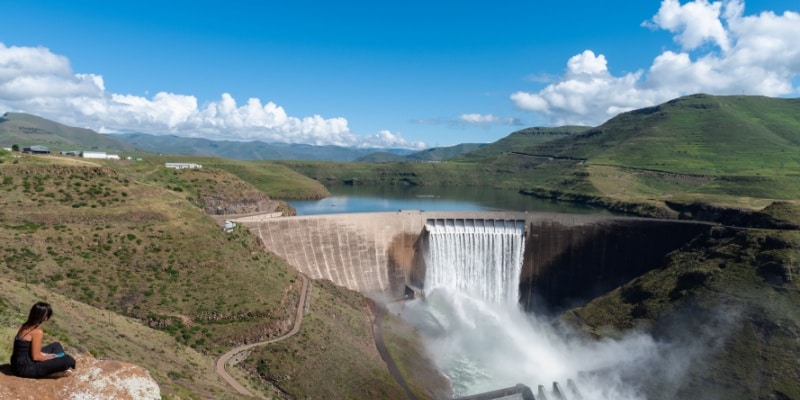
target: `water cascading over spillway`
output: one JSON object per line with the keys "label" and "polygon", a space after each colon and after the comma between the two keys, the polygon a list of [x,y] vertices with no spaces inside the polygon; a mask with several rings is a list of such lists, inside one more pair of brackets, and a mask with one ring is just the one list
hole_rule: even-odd
{"label": "water cascading over spillway", "polygon": [[497,303],[516,304],[519,300],[519,282],[524,252],[525,224],[523,220],[442,219],[429,219],[425,227],[428,233],[427,245],[423,252],[426,268],[424,287],[427,293],[436,288],[446,288],[471,295],[490,302]]}

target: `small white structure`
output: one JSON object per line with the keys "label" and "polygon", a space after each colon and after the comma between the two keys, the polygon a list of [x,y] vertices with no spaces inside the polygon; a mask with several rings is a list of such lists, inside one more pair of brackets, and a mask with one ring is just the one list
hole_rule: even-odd
{"label": "small white structure", "polygon": [[119,160],[121,159],[119,155],[113,154],[108,154],[106,158],[106,159],[113,160]]}
{"label": "small white structure", "polygon": [[182,169],[198,169],[202,168],[202,165],[193,163],[170,163],[169,162],[165,163],[165,168]]}
{"label": "small white structure", "polygon": [[102,152],[82,151],[79,155],[83,158],[96,159],[106,159],[108,155],[104,152]]}
{"label": "small white structure", "polygon": [[224,232],[230,232],[237,226],[236,222],[230,220],[226,220],[224,223],[224,227],[223,228]]}

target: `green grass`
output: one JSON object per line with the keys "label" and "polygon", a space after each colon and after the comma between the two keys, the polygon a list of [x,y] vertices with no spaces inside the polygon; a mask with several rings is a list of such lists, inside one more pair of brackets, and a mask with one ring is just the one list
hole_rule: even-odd
{"label": "green grass", "polygon": [[239,161],[219,160],[219,162],[211,162],[207,165],[228,171],[273,198],[280,199],[317,199],[325,197],[330,193],[321,183],[310,179],[278,163],[258,161]]}
{"label": "green grass", "polygon": [[700,175],[761,176],[784,176],[800,170],[800,120],[797,116],[800,111],[800,99],[780,99],[751,96],[717,96],[697,95],[684,97],[658,106],[622,114],[582,134],[547,143],[535,149],[543,153],[588,159],[590,163]]}
{"label": "green grass", "polygon": [[504,153],[513,152],[527,152],[528,148],[560,138],[565,138],[571,135],[583,132],[591,127],[579,126],[563,126],[550,128],[544,127],[532,127],[513,132],[507,136],[495,142],[489,144],[466,154],[453,161],[463,160],[466,161],[478,161],[497,156]]}
{"label": "green grass", "polygon": [[[227,234],[195,204],[186,199],[208,189],[200,185],[192,187],[166,170],[149,174],[150,181],[139,181],[110,169],[100,167],[44,166],[35,164],[0,167],[0,174],[12,178],[0,187],[4,194],[0,201],[4,210],[14,209],[13,213],[3,212],[0,221],[0,233],[5,238],[0,250],[4,275],[18,281],[44,285],[56,292],[95,306],[108,309],[155,324],[170,332],[183,344],[209,350],[232,341],[239,332],[275,324],[290,312],[284,309],[282,290],[260,290],[242,298],[255,281],[269,288],[286,288],[295,278],[295,272],[274,255],[262,252],[256,238],[242,227]],[[191,328],[182,325],[181,316],[195,322]]]}
{"label": "green grass", "polygon": [[[421,385],[411,385],[417,398],[446,398],[451,396],[450,384],[441,372],[434,370],[432,361],[420,356],[427,353],[418,332],[403,321],[387,312],[382,322],[382,330],[385,343],[392,359],[395,363],[406,381],[411,382],[421,382]],[[420,392],[420,387],[428,388],[431,392]]]}
{"label": "green grass", "polygon": [[12,348],[12,341],[17,329],[26,317],[33,302],[45,300],[52,304],[54,311],[52,319],[43,325],[46,341],[61,341],[69,354],[91,354],[97,358],[109,358],[135,364],[146,368],[158,383],[165,399],[208,398],[230,397],[232,392],[213,372],[213,357],[178,343],[169,334],[148,327],[137,320],[121,316],[115,313],[89,306],[53,292],[41,285],[35,285],[2,279],[0,283],[0,333],[4,339],[0,342],[0,363],[8,362]]}
{"label": "green grass", "polygon": [[633,329],[644,330],[665,343],[676,343],[683,347],[697,347],[689,368],[689,379],[676,389],[677,397],[692,396],[691,393],[715,393],[724,398],[735,399],[770,398],[780,393],[791,398],[797,397],[800,391],[795,378],[800,371],[800,342],[796,341],[800,328],[800,312],[796,306],[800,301],[800,232],[750,231],[714,229],[712,234],[673,254],[665,268],[652,271],[591,302],[584,307],[568,312],[563,318],[597,337],[618,337]]}
{"label": "green grass", "polygon": [[[149,369],[166,393],[182,397],[213,398],[230,396],[231,391],[214,376],[193,374],[193,366],[211,367],[210,359],[238,344],[277,336],[289,330],[300,289],[296,271],[274,254],[263,251],[257,237],[241,226],[227,234],[203,209],[202,197],[229,191],[229,201],[245,200],[261,193],[231,173],[209,167],[196,172],[167,170],[158,162],[144,161],[107,165],[103,162],[87,164],[59,157],[22,156],[17,163],[0,163],[0,270],[7,284],[0,292],[0,300],[13,304],[13,313],[20,313],[37,298],[56,299],[59,305],[90,310],[53,323],[47,334],[99,357],[109,357],[142,365]],[[349,331],[350,323],[369,324],[364,306],[340,304],[340,299],[364,302],[360,295],[336,287],[315,292],[326,297],[318,302],[326,308],[318,313],[320,330],[328,323],[323,320],[338,315],[337,323],[348,321],[346,329],[336,329],[321,338],[327,348],[334,348],[344,361],[360,364],[362,375],[315,376],[313,385],[345,387],[351,398],[365,398],[394,386],[381,360],[368,352],[373,345],[368,330]],[[120,328],[108,335],[103,322],[124,320],[139,326],[136,341],[130,338],[133,328]],[[282,355],[281,365],[297,371],[306,359]],[[247,382],[270,396],[275,395],[269,385],[251,377]],[[314,347],[303,353],[320,360],[328,356],[324,350]],[[148,348],[146,338],[157,334],[162,340]],[[13,330],[16,320],[0,328]],[[237,368],[233,371],[241,378],[248,375]],[[305,398],[302,386],[295,394]],[[185,356],[186,351],[205,360]],[[140,347],[126,346],[131,339]],[[19,289],[28,285],[36,291]],[[0,356],[9,350],[0,348]]]}
{"label": "green grass", "polygon": [[[315,281],[310,291],[309,310],[304,319],[300,333],[286,340],[256,348],[253,352],[254,356],[248,359],[245,367],[253,374],[257,374],[294,398],[304,397],[313,398],[343,398],[398,399],[406,398],[403,390],[391,377],[378,353],[372,338],[370,317],[365,313],[367,306],[366,299],[360,294],[334,285],[329,281]],[[290,364],[285,362],[288,357],[297,361]]]}

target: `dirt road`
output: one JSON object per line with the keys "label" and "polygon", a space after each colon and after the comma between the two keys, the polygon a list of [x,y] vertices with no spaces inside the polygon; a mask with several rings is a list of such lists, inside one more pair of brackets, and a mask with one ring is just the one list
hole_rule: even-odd
{"label": "dirt road", "polygon": [[242,352],[258,346],[276,342],[290,337],[298,333],[300,329],[303,317],[305,306],[309,282],[308,278],[302,274],[299,275],[303,281],[302,286],[301,293],[296,312],[293,328],[286,334],[277,338],[255,343],[240,346],[232,349],[222,355],[216,360],[215,367],[216,373],[239,393],[248,396],[254,395],[246,389],[227,373],[226,368],[227,363],[236,355]]}

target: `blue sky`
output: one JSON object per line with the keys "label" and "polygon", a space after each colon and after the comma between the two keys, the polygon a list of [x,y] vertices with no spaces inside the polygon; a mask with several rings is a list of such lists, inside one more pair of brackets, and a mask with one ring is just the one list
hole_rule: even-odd
{"label": "blue sky", "polygon": [[573,124],[598,125],[619,112],[647,106],[690,93],[744,94],[796,97],[800,88],[800,49],[795,43],[800,34],[800,5],[795,1],[616,1],[535,2],[531,1],[468,2],[458,1],[354,2],[297,1],[287,2],[229,0],[225,2],[185,1],[11,1],[0,0],[0,112],[21,111],[104,132],[138,132],[224,139],[411,148],[495,141],[522,127]]}

